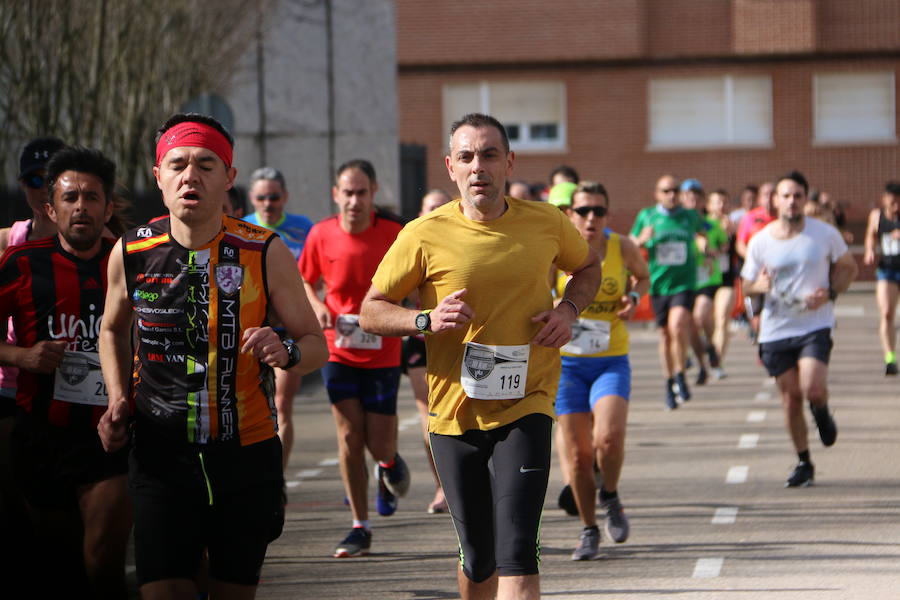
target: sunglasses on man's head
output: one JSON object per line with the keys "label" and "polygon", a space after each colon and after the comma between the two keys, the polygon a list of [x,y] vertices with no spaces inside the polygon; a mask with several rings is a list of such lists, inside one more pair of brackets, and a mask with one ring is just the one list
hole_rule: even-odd
{"label": "sunglasses on man's head", "polygon": [[28,187],[32,189],[40,189],[44,186],[46,182],[46,178],[40,174],[35,173],[22,178],[23,183]]}
{"label": "sunglasses on man's head", "polygon": [[277,201],[281,199],[281,195],[273,193],[271,194],[267,194],[255,195],[255,199],[258,201],[263,201],[267,200],[272,201]]}
{"label": "sunglasses on man's head", "polygon": [[594,206],[581,206],[572,210],[582,217],[586,217],[592,212],[596,217],[600,218],[606,216],[607,212],[607,208],[600,205]]}

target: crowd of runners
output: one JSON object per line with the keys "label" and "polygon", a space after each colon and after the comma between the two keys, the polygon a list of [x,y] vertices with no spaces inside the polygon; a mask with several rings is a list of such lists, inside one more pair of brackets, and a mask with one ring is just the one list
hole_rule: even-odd
{"label": "crowd of runners", "polygon": [[[736,305],[746,304],[743,317],[764,369],[778,385],[797,462],[784,485],[798,488],[814,482],[805,406],[825,447],[836,443],[838,429],[828,405],[827,375],[836,300],[858,274],[837,209],[796,170],[742,189],[735,209],[728,191],[664,173],[648,192],[656,202],[640,210],[629,232],[611,231],[608,221],[616,201],[600,181],[581,178],[570,166],[553,170],[544,202],[534,187],[512,178],[516,161],[503,125],[488,115],[469,113],[453,124],[445,164],[454,194],[436,188],[423,195],[420,216],[407,224],[375,204],[379,184],[374,164],[364,159],[347,160],[334,173],[332,192],[337,214],[318,223],[286,211],[289,190],[282,172],[264,165],[248,178],[252,214],[236,218],[234,138],[210,116],[178,113],[156,131],[153,173],[168,213],[136,227],[124,226],[115,187],[117,165],[100,151],[41,137],[28,143],[21,154],[19,180],[33,217],[0,231],[0,318],[7,322],[6,342],[0,344],[0,493],[3,531],[22,550],[10,564],[49,593],[78,597],[126,598],[125,549],[133,530],[137,581],[143,598],[253,598],[268,545],[281,534],[286,500],[284,472],[294,440],[293,403],[304,375],[320,368],[334,423],[349,529],[335,533],[335,559],[368,555],[374,538],[369,506],[371,456],[375,512],[390,517],[410,488],[410,470],[398,451],[397,396],[406,373],[422,420],[423,447],[435,479],[428,513],[448,513],[459,541],[458,587],[463,598],[539,598],[540,522],[549,480],[553,431],[565,482],[557,503],[581,522],[571,559],[592,560],[599,554],[601,520],[609,541],[624,544],[631,533],[621,489],[631,385],[628,325],[648,296],[659,338],[661,408],[675,411],[691,400],[691,389],[727,377],[726,356]],[[900,183],[888,182],[865,232],[865,264],[876,265],[885,375],[897,375],[894,318],[900,282]],[[50,559],[56,567],[53,579],[33,570]]]}

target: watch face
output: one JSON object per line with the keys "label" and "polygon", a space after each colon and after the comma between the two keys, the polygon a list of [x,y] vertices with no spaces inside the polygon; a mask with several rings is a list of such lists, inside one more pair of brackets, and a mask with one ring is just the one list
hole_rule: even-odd
{"label": "watch face", "polygon": [[419,331],[425,331],[428,327],[430,323],[429,315],[420,313],[416,317],[415,323],[416,327]]}

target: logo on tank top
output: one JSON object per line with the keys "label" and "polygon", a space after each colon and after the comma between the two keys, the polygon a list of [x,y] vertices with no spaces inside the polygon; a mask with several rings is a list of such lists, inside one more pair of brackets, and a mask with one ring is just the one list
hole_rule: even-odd
{"label": "logo on tank top", "polygon": [[233,295],[239,291],[242,285],[244,273],[244,266],[239,264],[226,263],[224,264],[217,264],[215,268],[215,278],[216,284],[220,291],[227,296]]}

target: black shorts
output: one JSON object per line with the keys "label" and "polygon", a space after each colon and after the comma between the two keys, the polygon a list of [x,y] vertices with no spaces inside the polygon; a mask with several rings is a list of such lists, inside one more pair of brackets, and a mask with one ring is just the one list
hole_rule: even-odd
{"label": "black shorts", "polygon": [[711,299],[713,299],[720,285],[712,285],[710,286],[706,286],[695,291],[695,297],[701,295],[705,296]]}
{"label": "black shorts", "polygon": [[722,282],[721,287],[734,287],[735,275],[735,271],[730,269],[729,271],[722,273]]}
{"label": "black shorts", "polygon": [[759,356],[769,375],[776,377],[795,367],[800,358],[807,357],[814,358],[827,365],[833,345],[830,328],[823,328],[802,336],[791,337],[759,344]]}
{"label": "black shorts", "polygon": [[468,579],[477,582],[484,581],[497,571],[502,577],[537,574],[540,555],[540,526],[550,467],[550,446],[552,419],[544,414],[531,414],[512,423],[489,431],[471,430],[457,436],[430,434],[431,447],[437,471],[447,500],[459,541],[461,566]]}
{"label": "black shorts", "polygon": [[400,367],[377,368],[369,369],[350,366],[330,361],[322,369],[322,374],[330,402],[334,404],[348,398],[358,398],[366,412],[392,416],[397,414],[397,397],[401,372]]}
{"label": "black shorts", "polygon": [[105,452],[95,428],[62,428],[47,424],[23,410],[18,410],[11,436],[11,451],[15,480],[24,496],[33,507],[48,509],[74,509],[78,507],[77,487],[125,474],[128,467],[127,463],[128,449],[124,448],[112,454]]}
{"label": "black shorts", "polygon": [[206,446],[172,442],[154,437],[137,426],[133,448],[129,457],[129,490],[134,510],[135,557],[138,585],[166,579],[193,579],[201,562],[204,548],[208,549],[210,576],[220,581],[244,585],[257,585],[268,544],[280,535],[284,520],[284,510],[281,498],[283,484],[281,444],[278,436],[244,447],[231,444]]}
{"label": "black shorts", "polygon": [[414,368],[422,368],[426,367],[426,346],[424,340],[416,336],[410,336],[403,341],[401,365],[403,374],[407,374],[409,369]]}
{"label": "black shorts", "polygon": [[693,290],[689,290],[670,295],[651,296],[651,303],[655,318],[656,325],[659,327],[666,327],[668,320],[668,314],[672,307],[679,306],[685,307],[689,312],[693,310],[695,295]]}

